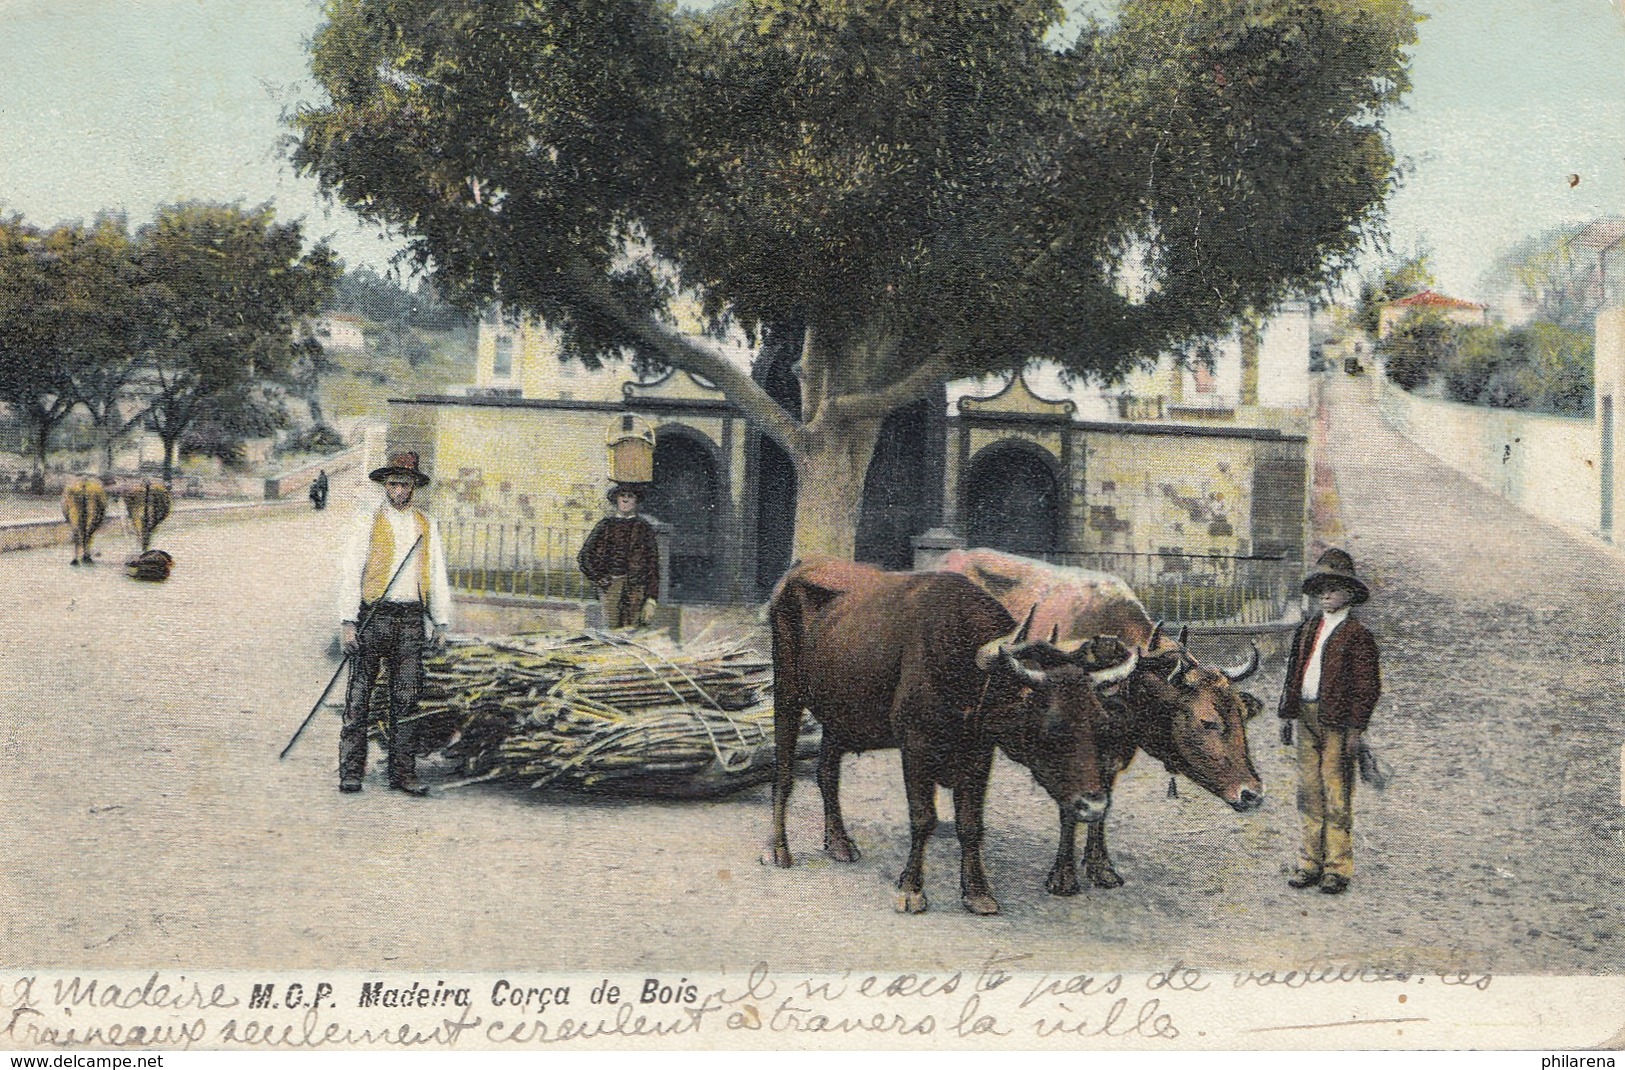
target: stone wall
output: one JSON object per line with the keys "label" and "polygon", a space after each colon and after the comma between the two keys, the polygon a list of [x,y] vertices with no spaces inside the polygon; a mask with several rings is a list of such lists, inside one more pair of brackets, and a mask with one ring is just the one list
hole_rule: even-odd
{"label": "stone wall", "polygon": [[1596,422],[1590,418],[1553,416],[1481,407],[1415,396],[1384,380],[1379,387],[1379,401],[1384,417],[1407,438],[1446,465],[1538,517],[1594,533],[1599,530],[1601,486]]}

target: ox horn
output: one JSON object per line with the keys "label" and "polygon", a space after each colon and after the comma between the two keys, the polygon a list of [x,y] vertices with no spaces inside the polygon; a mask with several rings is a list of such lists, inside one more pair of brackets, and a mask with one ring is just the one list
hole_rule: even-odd
{"label": "ox horn", "polygon": [[1125,679],[1135,671],[1139,657],[1139,651],[1131,649],[1128,657],[1118,665],[1098,670],[1094,670],[1089,673],[1092,682],[1095,687],[1103,687]]}
{"label": "ox horn", "polygon": [[976,667],[981,671],[989,671],[1004,651],[1009,647],[1024,641],[1027,637],[1037,609],[1037,603],[1030,609],[1024,622],[1012,635],[999,637],[984,644],[978,649],[974,659]]}
{"label": "ox horn", "polygon": [[1035,601],[1034,605],[1030,608],[1026,617],[1014,637],[1013,642],[1018,643],[1026,640],[1029,636],[1030,632],[1039,604]]}
{"label": "ox horn", "polygon": [[1158,620],[1155,624],[1146,644],[1145,649],[1147,653],[1154,653],[1161,637],[1161,633],[1164,621]]}
{"label": "ox horn", "polygon": [[1221,668],[1222,674],[1233,683],[1238,683],[1244,681],[1257,672],[1261,659],[1260,653],[1256,642],[1250,642],[1250,656],[1245,663],[1234,668]]}
{"label": "ox horn", "polygon": [[1182,649],[1187,647],[1188,643],[1189,629],[1188,625],[1183,625],[1180,630],[1178,638],[1178,644]]}
{"label": "ox horn", "polygon": [[1052,624],[1052,629],[1048,640],[1049,644],[1053,646],[1057,645],[1059,636],[1059,625],[1057,621],[1056,623]]}
{"label": "ox horn", "polygon": [[1006,668],[1020,681],[1024,684],[1035,689],[1047,686],[1048,682],[1047,674],[1043,670],[1030,669],[1022,664],[1009,647],[1002,647],[999,651],[999,657]]}
{"label": "ox horn", "polygon": [[1167,678],[1167,682],[1174,683],[1181,674],[1195,663],[1189,661],[1181,642],[1181,648],[1178,652],[1174,666]]}

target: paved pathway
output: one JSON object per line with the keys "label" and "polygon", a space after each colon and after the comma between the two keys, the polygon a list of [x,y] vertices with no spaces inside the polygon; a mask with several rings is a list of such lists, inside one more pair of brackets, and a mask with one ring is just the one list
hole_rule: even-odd
{"label": "paved pathway", "polygon": [[1502,970],[1620,969],[1625,963],[1625,914],[1619,881],[1625,870],[1625,814],[1620,807],[1620,763],[1625,721],[1622,663],[1625,559],[1611,549],[1540,522],[1416,450],[1381,421],[1365,382],[1338,375],[1329,380],[1332,460],[1352,554],[1376,593],[1367,610],[1384,650],[1386,691],[1371,738],[1392,756],[1402,779],[1385,795],[1364,794],[1357,804],[1360,852],[1370,894],[1409,900],[1414,911],[1400,938],[1447,943],[1492,961]]}

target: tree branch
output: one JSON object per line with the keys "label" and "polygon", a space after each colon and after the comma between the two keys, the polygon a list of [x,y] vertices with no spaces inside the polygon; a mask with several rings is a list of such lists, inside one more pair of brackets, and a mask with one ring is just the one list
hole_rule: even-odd
{"label": "tree branch", "polygon": [[714,384],[763,431],[795,457],[804,451],[805,431],[747,372],[689,336],[650,317],[630,312],[598,275],[578,268],[574,273],[580,291],[597,309],[625,327],[636,340],[656,351],[665,362],[677,368],[702,376]]}
{"label": "tree branch", "polygon": [[831,405],[834,415],[847,418],[884,417],[896,409],[927,396],[932,389],[948,378],[950,369],[946,358],[939,354],[924,361],[905,377],[886,387],[869,393],[848,395],[836,398]]}

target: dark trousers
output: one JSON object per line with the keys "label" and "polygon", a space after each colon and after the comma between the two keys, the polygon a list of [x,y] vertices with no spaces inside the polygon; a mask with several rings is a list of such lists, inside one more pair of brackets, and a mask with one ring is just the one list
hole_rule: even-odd
{"label": "dark trousers", "polygon": [[[415,712],[423,678],[423,655],[425,640],[422,603],[403,605],[383,603],[358,636],[358,648],[353,657],[340,736],[340,780],[360,780],[365,770],[368,745],[369,714],[372,692],[381,669],[387,669],[389,681],[389,715],[386,731],[386,745],[389,756],[388,774],[391,785],[412,779],[415,773],[414,727],[408,719]],[[367,607],[363,607],[360,619],[367,619]]]}

